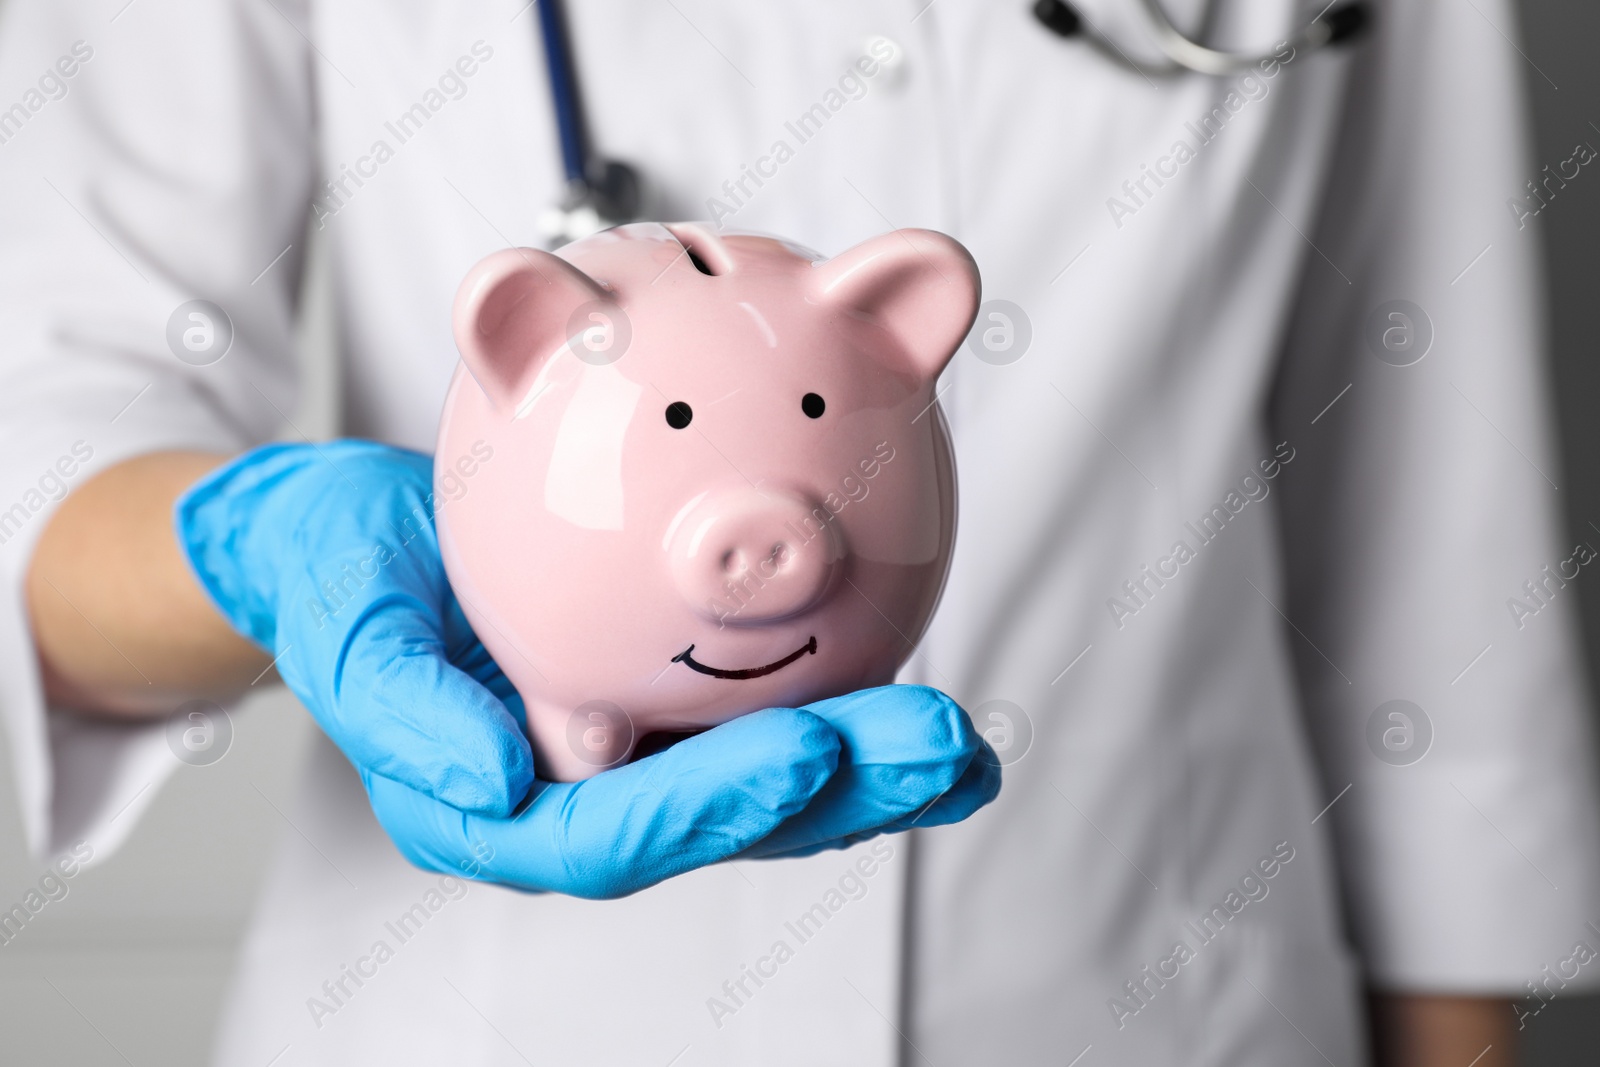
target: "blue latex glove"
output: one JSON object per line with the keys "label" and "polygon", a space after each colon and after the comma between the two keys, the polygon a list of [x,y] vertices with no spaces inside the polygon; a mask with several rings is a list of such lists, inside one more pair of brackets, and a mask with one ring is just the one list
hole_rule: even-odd
{"label": "blue latex glove", "polygon": [[520,698],[470,629],[445,578],[432,519],[431,458],[369,442],[343,441],[317,446],[270,445],[245,454],[197,482],[176,504],[177,536],[204,588],[235,628],[277,656],[278,672],[359,771],[381,824],[406,856],[423,867],[596,898],[621,895],[728,856],[802,854],[897,830],[959,820],[993,798],[999,787],[998,765],[959,706],[930,688],[891,686],[818,703],[807,709],[770,709],[711,730],[646,759],[571,785],[536,781]]}
{"label": "blue latex glove", "polygon": [[380,777],[367,778],[369,795],[378,819],[408,858],[420,867],[518,886],[602,899],[624,896],[676,874],[732,857],[775,858],[846,847],[879,834],[960,821],[996,797],[1000,784],[999,762],[956,703],[932,688],[895,685],[821,701],[802,709],[767,709],[730,721],[651,756],[576,783],[536,782],[530,802],[510,820],[468,815]]}

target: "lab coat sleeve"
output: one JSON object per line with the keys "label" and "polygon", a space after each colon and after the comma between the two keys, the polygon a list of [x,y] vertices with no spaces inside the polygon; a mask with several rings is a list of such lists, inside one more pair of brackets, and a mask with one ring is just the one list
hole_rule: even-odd
{"label": "lab coat sleeve", "polygon": [[[1311,728],[1340,857],[1350,928],[1374,985],[1395,990],[1517,993],[1600,980],[1600,962],[1576,963],[1577,944],[1600,949],[1600,932],[1586,923],[1600,914],[1600,827],[1586,686],[1576,631],[1574,582],[1597,582],[1600,564],[1581,564],[1600,535],[1580,523],[1566,533],[1544,350],[1538,230],[1510,206],[1541,171],[1530,150],[1524,80],[1543,78],[1517,50],[1515,16],[1505,0],[1409,0],[1378,5],[1376,31],[1354,58],[1343,130],[1287,345],[1273,410],[1274,431],[1298,450],[1282,499],[1290,621]],[[1398,299],[1423,309],[1392,319],[1383,305]],[[1422,714],[1402,708],[1376,709],[1392,700],[1410,701]],[[1560,219],[1559,196],[1546,214]]]}
{"label": "lab coat sleeve", "polygon": [[[293,314],[313,170],[310,49],[305,4],[288,0],[9,0],[0,11],[0,281],[0,675],[0,706],[28,842],[42,855],[88,840],[102,857],[120,842],[165,775],[178,765],[163,739],[163,722],[117,725],[45,710],[24,602],[24,578],[35,542],[65,493],[130,456],[165,449],[237,450],[271,437],[294,410]],[[233,342],[223,357],[206,366],[182,344],[182,329],[204,326],[180,314],[177,347],[169,343],[169,319],[195,298],[213,302],[232,320]]]}

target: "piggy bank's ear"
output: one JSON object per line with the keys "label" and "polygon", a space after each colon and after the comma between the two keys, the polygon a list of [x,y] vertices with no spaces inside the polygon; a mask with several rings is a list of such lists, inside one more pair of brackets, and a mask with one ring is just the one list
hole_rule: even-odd
{"label": "piggy bank's ear", "polygon": [[979,272],[971,255],[956,240],[931,230],[901,229],[869,240],[815,267],[813,283],[821,302],[877,325],[897,338],[914,363],[915,371],[927,381],[938,376],[966,335],[976,316],[980,290]]}
{"label": "piggy bank's ear", "polygon": [[467,368],[496,407],[512,409],[522,400],[541,366],[567,342],[568,327],[574,312],[585,304],[610,298],[598,284],[563,259],[535,249],[515,248],[496,252],[474,266],[459,287],[453,310],[453,331],[456,345]]}

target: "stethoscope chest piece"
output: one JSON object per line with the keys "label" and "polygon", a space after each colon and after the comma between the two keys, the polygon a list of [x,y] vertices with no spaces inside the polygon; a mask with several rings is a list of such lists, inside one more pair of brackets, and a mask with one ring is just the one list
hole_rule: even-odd
{"label": "stethoscope chest piece", "polygon": [[540,214],[536,224],[547,247],[553,249],[611,227],[632,221],[638,216],[640,197],[640,180],[635,167],[619,161],[599,160],[596,168],[599,172],[576,181],[569,181],[563,199]]}

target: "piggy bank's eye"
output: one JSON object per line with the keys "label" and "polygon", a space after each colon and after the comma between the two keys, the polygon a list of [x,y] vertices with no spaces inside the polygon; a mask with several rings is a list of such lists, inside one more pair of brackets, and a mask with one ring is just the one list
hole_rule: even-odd
{"label": "piggy bank's eye", "polygon": [[813,419],[819,418],[824,414],[826,407],[825,400],[817,393],[806,393],[802,399],[801,406],[803,413]]}
{"label": "piggy bank's eye", "polygon": [[681,401],[670,403],[665,410],[665,417],[669,426],[675,429],[682,429],[688,426],[692,420],[693,414],[690,405]]}

